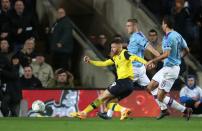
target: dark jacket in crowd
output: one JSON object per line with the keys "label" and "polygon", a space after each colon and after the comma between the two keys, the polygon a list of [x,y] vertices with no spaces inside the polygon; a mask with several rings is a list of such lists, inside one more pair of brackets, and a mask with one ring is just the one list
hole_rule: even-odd
{"label": "dark jacket in crowd", "polygon": [[12,33],[11,28],[11,17],[10,19],[11,15],[11,10],[7,11],[9,12],[0,11],[0,34],[3,33],[8,33],[8,36],[5,38],[0,38],[1,39],[6,39],[10,41],[11,41],[10,36],[11,38],[11,31]]}
{"label": "dark jacket in crowd", "polygon": [[18,51],[15,55],[15,57],[19,58],[19,60],[21,64],[23,67],[28,65],[31,64],[32,60],[32,59],[36,57],[36,52],[32,52],[31,54],[26,54],[28,53],[23,52],[23,50]]}
{"label": "dark jacket in crowd", "polygon": [[[11,15],[11,20],[12,28],[13,38],[15,42],[22,44],[29,38],[32,37],[36,38],[37,36],[37,17],[35,17],[29,13],[25,12],[21,15],[18,15],[14,10]],[[20,28],[24,29],[23,30],[21,34],[17,34],[17,30]]]}
{"label": "dark jacket in crowd", "polygon": [[[51,47],[51,52],[57,52],[62,53],[71,54],[73,50],[73,45],[72,28],[72,24],[70,23],[70,19],[66,16],[62,18],[57,20],[54,24],[51,29],[51,33],[50,42],[51,44],[50,49]],[[62,45],[62,47],[61,48],[57,47],[57,43],[61,43]]]}
{"label": "dark jacket in crowd", "polygon": [[37,78],[33,75],[31,79],[26,79],[23,75],[19,80],[19,86],[23,89],[37,89],[42,88],[42,84],[38,78]]}
{"label": "dark jacket in crowd", "polygon": [[2,113],[4,116],[8,116],[9,115],[9,111],[11,111],[11,116],[17,116],[16,107],[17,103],[18,105],[21,99],[21,90],[17,83],[18,77],[18,76],[14,69],[9,62],[9,61],[5,56],[0,53],[0,98],[1,104],[0,109]]}

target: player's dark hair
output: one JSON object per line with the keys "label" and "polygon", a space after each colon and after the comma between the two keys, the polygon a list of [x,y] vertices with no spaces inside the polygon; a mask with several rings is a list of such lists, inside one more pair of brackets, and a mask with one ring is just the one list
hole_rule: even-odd
{"label": "player's dark hair", "polygon": [[149,33],[156,33],[156,35],[158,35],[157,31],[155,29],[151,29],[150,31],[149,29]]}
{"label": "player's dark hair", "polygon": [[174,18],[171,16],[164,16],[163,20],[164,24],[168,24],[166,25],[171,29],[175,28],[174,27]]}
{"label": "player's dark hair", "polygon": [[111,42],[111,44],[123,44],[124,43],[122,39],[113,39]]}
{"label": "player's dark hair", "polygon": [[133,24],[137,24],[138,22],[138,20],[136,19],[131,18],[130,20],[129,18],[127,22],[132,22]]}

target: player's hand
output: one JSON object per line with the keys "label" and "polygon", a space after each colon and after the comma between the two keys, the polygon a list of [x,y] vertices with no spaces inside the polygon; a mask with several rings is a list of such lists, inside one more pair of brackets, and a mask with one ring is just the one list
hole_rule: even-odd
{"label": "player's hand", "polygon": [[152,60],[150,61],[145,65],[146,69],[152,70],[151,69],[155,68],[155,66]]}
{"label": "player's hand", "polygon": [[89,63],[90,62],[90,58],[88,56],[84,56],[84,61],[85,63]]}

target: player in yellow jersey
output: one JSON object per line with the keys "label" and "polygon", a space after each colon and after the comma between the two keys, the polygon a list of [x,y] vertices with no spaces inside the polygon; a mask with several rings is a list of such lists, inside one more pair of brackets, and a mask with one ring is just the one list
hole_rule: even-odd
{"label": "player in yellow jersey", "polygon": [[[130,55],[127,50],[123,49],[122,46],[122,41],[118,39],[115,40],[111,42],[111,59],[109,59],[105,61],[94,61],[92,60],[87,56],[84,57],[84,61],[87,63],[97,66],[106,66],[115,65],[116,67],[118,79],[109,87],[103,93],[99,95],[97,99],[96,99],[83,110],[84,111],[79,112],[75,112],[71,113],[71,116],[83,119],[86,118],[87,114],[88,113],[94,109],[100,106],[104,101],[108,101],[113,99],[117,99],[120,100],[128,96],[132,93],[133,89],[133,84],[134,72],[132,66],[132,61],[137,61],[142,63],[144,64],[148,63],[144,59],[135,55]],[[107,104],[107,108],[112,109],[113,107],[114,111],[118,111],[121,112],[121,116],[120,120],[122,120],[126,119],[131,112],[132,111],[128,108],[122,106],[117,103],[116,103],[111,102]]]}

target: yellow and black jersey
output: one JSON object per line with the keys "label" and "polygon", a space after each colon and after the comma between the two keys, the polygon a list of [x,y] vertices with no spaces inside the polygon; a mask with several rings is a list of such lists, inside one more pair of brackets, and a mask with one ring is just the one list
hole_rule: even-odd
{"label": "yellow and black jersey", "polygon": [[112,59],[109,59],[105,61],[95,61],[91,60],[90,63],[91,64],[95,65],[96,66],[109,66],[115,64],[117,72],[118,79],[122,79],[129,78],[132,80],[134,79],[134,74],[132,65],[132,61],[137,61],[141,63],[145,64],[148,62],[142,58],[135,55],[133,55],[129,54],[127,50],[123,49],[119,55],[114,55]]}

